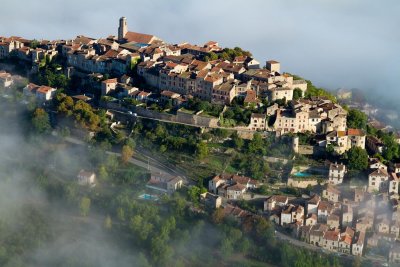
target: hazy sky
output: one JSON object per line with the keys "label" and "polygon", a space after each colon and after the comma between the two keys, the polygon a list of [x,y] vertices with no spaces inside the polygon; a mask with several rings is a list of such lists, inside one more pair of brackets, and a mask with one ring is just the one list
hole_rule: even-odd
{"label": "hazy sky", "polygon": [[259,61],[263,62],[268,59],[275,59],[281,62],[282,70],[301,75],[313,81],[318,85],[334,89],[339,87],[394,91],[398,89],[397,80],[400,76],[400,31],[400,0],[373,1],[369,0],[251,0],[244,1],[234,0],[225,1],[219,0],[117,0],[113,1],[93,0],[34,0],[14,1],[2,0],[2,7],[0,13],[0,36],[18,35],[28,38],[46,39],[69,38],[82,34],[94,37],[105,37],[110,34],[117,35],[118,17],[127,16],[129,30],[157,35],[168,42],[175,43],[186,41],[202,44],[209,40],[219,41],[222,46],[238,46],[251,51]]}

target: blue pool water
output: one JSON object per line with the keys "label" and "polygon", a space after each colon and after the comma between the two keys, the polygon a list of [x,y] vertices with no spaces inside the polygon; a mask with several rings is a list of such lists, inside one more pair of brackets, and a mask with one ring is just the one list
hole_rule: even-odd
{"label": "blue pool water", "polygon": [[293,174],[295,177],[307,177],[311,176],[311,174],[303,172],[297,172]]}
{"label": "blue pool water", "polygon": [[138,197],[145,200],[154,200],[154,201],[158,200],[157,196],[152,195],[148,194],[143,194]]}

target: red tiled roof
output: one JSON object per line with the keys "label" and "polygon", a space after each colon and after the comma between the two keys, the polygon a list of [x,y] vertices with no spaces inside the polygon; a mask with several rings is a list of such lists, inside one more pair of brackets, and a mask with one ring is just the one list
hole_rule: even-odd
{"label": "red tiled roof", "polygon": [[364,130],[358,129],[348,129],[347,131],[347,135],[352,136],[363,136],[365,135],[363,131]]}
{"label": "red tiled roof", "polygon": [[133,32],[127,32],[123,39],[125,39],[129,42],[133,42],[146,44],[150,44],[154,41],[155,37],[154,35],[145,34],[141,33]]}

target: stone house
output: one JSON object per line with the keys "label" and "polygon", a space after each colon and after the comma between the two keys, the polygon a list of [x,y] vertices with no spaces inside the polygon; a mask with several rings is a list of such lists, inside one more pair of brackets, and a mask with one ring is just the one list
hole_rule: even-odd
{"label": "stone house", "polygon": [[384,145],[384,143],[378,138],[374,136],[367,136],[366,139],[366,146],[368,150],[371,154],[383,153]]}
{"label": "stone house", "polygon": [[346,171],[346,166],[342,164],[336,164],[338,163],[332,164],[334,163],[330,164],[329,173],[329,183],[334,185],[341,184],[345,175]]}
{"label": "stone house", "polygon": [[183,179],[181,177],[177,176],[172,176],[160,173],[152,173],[150,179],[146,185],[146,187],[165,193],[171,194],[182,187],[183,183]]}
{"label": "stone house", "polygon": [[235,83],[231,82],[224,82],[226,83],[219,84],[212,88],[212,95],[211,102],[215,104],[223,104],[223,105],[227,104],[229,105],[232,101],[235,96],[236,96],[235,91],[236,93],[235,87]]}
{"label": "stone house", "polygon": [[356,223],[356,230],[358,231],[362,231],[366,232],[367,230],[372,229],[374,224],[373,223],[373,217],[367,216],[366,216],[358,219]]}
{"label": "stone house", "polygon": [[246,186],[238,183],[233,185],[227,187],[226,190],[226,195],[223,195],[228,198],[226,199],[231,199],[235,200],[242,199],[244,194],[246,190]]}
{"label": "stone house", "polygon": [[321,201],[318,206],[317,212],[318,220],[319,223],[326,223],[327,221],[328,216],[332,213],[334,206],[333,208],[333,204],[327,201]]}
{"label": "stone house", "polygon": [[305,220],[305,225],[310,226],[317,224],[317,215],[313,213],[314,214],[309,214]]}
{"label": "stone house", "polygon": [[323,246],[323,238],[326,231],[328,231],[328,226],[324,224],[317,224],[313,226],[312,225],[309,235],[309,240],[310,244],[317,246]]}
{"label": "stone house", "polygon": [[171,101],[171,104],[174,105],[176,104],[176,100],[180,97],[180,94],[171,91],[165,90],[161,92],[160,97],[161,102],[166,103],[170,101]]}
{"label": "stone house", "polygon": [[289,198],[287,196],[281,195],[276,195],[272,196],[264,201],[264,211],[268,211],[270,212],[274,210],[275,208],[280,207],[282,208],[288,205]]}
{"label": "stone house", "polygon": [[336,251],[338,250],[340,234],[339,231],[333,230],[329,230],[325,232],[325,233],[322,240],[322,244],[324,248],[330,251]]}
{"label": "stone house", "polygon": [[241,199],[246,190],[256,188],[258,187],[258,182],[248,177],[242,176],[225,174],[221,174],[216,176],[209,181],[209,185],[208,187],[209,191],[213,193],[229,199]]}
{"label": "stone house", "polygon": [[323,192],[322,197],[328,200],[328,201],[337,202],[339,201],[341,193],[340,190],[338,190],[336,186],[329,184],[328,184],[326,189],[323,190]]}
{"label": "stone house", "polygon": [[363,252],[364,245],[365,241],[365,231],[360,231],[355,234],[354,241],[352,245],[351,254],[357,256],[362,256]]}
{"label": "stone house", "polygon": [[78,173],[77,178],[79,186],[80,185],[87,185],[91,186],[95,185],[96,178],[96,174],[94,172],[84,171],[86,170],[82,170]]}
{"label": "stone house", "polygon": [[389,176],[389,180],[388,193],[390,194],[394,194],[396,198],[397,197],[399,192],[399,184],[400,180],[397,174],[393,172],[391,172]]}
{"label": "stone house", "polygon": [[368,192],[383,192],[387,191],[388,187],[388,181],[389,177],[388,172],[384,169],[377,169],[370,174],[369,175]]}
{"label": "stone house", "polygon": [[250,121],[249,128],[254,131],[263,131],[265,130],[267,126],[267,122],[265,114],[253,113],[252,112],[250,119]]}
{"label": "stone house", "polygon": [[13,84],[13,80],[11,74],[8,73],[4,71],[0,71],[0,87],[6,88],[9,87]]}
{"label": "stone house", "polygon": [[342,208],[342,219],[341,223],[342,227],[351,227],[353,224],[353,217],[354,219],[353,209],[351,205],[343,205]]}
{"label": "stone house", "polygon": [[200,201],[205,204],[205,206],[210,208],[213,209],[218,209],[222,204],[222,199],[220,196],[207,192],[200,195]]}
{"label": "stone house", "polygon": [[321,199],[320,196],[316,195],[315,195],[306,201],[307,205],[307,214],[318,214],[318,207],[320,203]]}
{"label": "stone house", "polygon": [[380,220],[376,223],[376,230],[378,233],[389,234],[390,232],[390,221],[386,218],[384,218]]}
{"label": "stone house", "polygon": [[349,144],[349,148],[355,147],[359,147],[363,149],[365,149],[366,141],[366,135],[363,130],[359,129],[348,129],[347,132],[348,140]]}
{"label": "stone house", "polygon": [[354,201],[357,202],[362,202],[364,200],[366,192],[365,191],[363,188],[355,188],[354,191]]}
{"label": "stone house", "polygon": [[102,96],[104,96],[108,94],[110,92],[115,90],[117,86],[118,82],[116,78],[112,79],[108,79],[101,82],[101,92]]}
{"label": "stone house", "polygon": [[339,154],[343,154],[344,153],[349,149],[348,146],[348,136],[347,136],[345,131],[332,131],[326,135],[326,147],[330,146],[329,145],[333,146],[335,153]]}
{"label": "stone house", "polygon": [[398,222],[393,222],[393,223],[390,228],[390,234],[394,235],[397,238],[399,238],[400,232],[400,223]]}
{"label": "stone house", "polygon": [[327,218],[327,225],[332,229],[339,229],[340,223],[340,216],[339,216],[335,214],[330,214]]}
{"label": "stone house", "polygon": [[387,171],[387,166],[380,161],[379,159],[375,158],[370,158],[369,157],[368,162],[369,169],[374,170],[381,169],[385,169],[383,170]]}
{"label": "stone house", "polygon": [[36,91],[35,96],[36,94],[36,99],[40,102],[45,102],[51,100],[54,96],[57,90],[54,88],[47,86],[39,86]]}
{"label": "stone house", "polygon": [[350,254],[353,240],[355,234],[354,230],[349,227],[346,227],[345,231],[340,234],[340,238],[338,246],[338,251],[342,253],[345,253]]}

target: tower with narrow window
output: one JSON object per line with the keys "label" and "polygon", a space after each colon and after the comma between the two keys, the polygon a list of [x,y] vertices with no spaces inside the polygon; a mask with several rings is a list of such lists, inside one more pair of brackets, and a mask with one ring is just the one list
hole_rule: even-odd
{"label": "tower with narrow window", "polygon": [[127,21],[126,17],[121,17],[119,21],[118,36],[118,40],[120,40],[124,39],[125,36],[128,31],[127,22]]}

